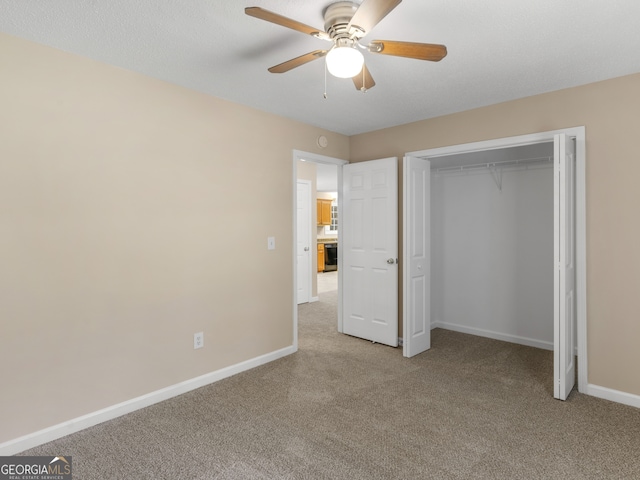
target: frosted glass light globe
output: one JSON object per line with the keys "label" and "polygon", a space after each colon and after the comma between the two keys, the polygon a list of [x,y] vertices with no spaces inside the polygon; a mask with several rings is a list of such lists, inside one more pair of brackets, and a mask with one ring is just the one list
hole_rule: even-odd
{"label": "frosted glass light globe", "polygon": [[361,72],[364,62],[364,58],[361,52],[352,47],[344,46],[342,47],[335,47],[327,54],[326,59],[327,68],[332,75],[341,78],[352,78]]}

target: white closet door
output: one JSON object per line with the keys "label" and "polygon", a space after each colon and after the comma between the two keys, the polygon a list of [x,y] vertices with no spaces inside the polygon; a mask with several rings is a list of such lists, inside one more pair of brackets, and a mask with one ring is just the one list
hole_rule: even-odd
{"label": "white closet door", "polygon": [[397,229],[398,224],[397,205],[397,157],[344,165],[343,170],[343,205],[340,232],[342,239],[343,317],[343,333],[395,347],[398,343],[397,258],[398,254]]}
{"label": "white closet door", "polygon": [[404,214],[403,293],[403,356],[411,357],[430,349],[430,333],[431,329],[430,306],[430,161],[406,156],[403,163],[403,210]]}
{"label": "white closet door", "polygon": [[310,250],[311,240],[311,182],[306,180],[297,180],[297,237],[296,254],[297,268],[297,304],[306,303],[310,302],[311,290],[311,254]]}
{"label": "white closet door", "polygon": [[573,140],[564,134],[554,136],[554,305],[554,397],[565,401],[575,384],[575,341],[576,307],[575,232],[576,228],[575,211],[575,171],[576,160]]}

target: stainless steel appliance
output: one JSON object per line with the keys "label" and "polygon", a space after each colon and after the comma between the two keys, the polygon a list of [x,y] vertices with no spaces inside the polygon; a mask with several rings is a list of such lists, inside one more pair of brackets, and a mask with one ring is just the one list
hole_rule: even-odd
{"label": "stainless steel appliance", "polygon": [[324,272],[337,270],[338,262],[338,243],[325,243],[324,246],[325,250],[324,257],[325,259]]}

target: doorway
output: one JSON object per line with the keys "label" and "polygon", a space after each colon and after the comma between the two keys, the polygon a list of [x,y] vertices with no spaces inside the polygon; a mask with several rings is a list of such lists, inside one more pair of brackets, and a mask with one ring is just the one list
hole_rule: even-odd
{"label": "doorway", "polygon": [[553,164],[554,146],[552,141],[538,144],[439,157],[431,160],[431,326],[549,350],[554,348],[553,282],[554,230],[553,199]]}
{"label": "doorway", "polygon": [[[301,151],[293,150],[293,184],[297,185],[299,178],[299,165],[312,164],[314,172],[312,184],[312,195],[311,204],[315,205],[318,190],[325,190],[329,189],[325,182],[329,176],[327,172],[335,171],[336,177],[335,183],[336,187],[337,213],[338,220],[341,216],[342,176],[342,165],[349,163],[345,160]],[[342,333],[342,272],[340,255],[338,253],[337,266],[337,271],[331,272],[332,277],[330,281],[335,284],[337,278],[338,301],[337,330]],[[294,292],[293,313],[293,346],[297,352],[298,346],[298,304],[295,297],[299,278],[298,280],[297,256],[294,260],[293,277]],[[313,212],[316,210],[312,208],[311,220],[308,227],[310,231],[310,242],[309,249],[314,257],[317,253],[317,242],[318,234],[324,232],[324,226],[320,227],[316,223]],[[311,290],[316,294],[311,296],[310,302],[318,301],[317,293],[318,289],[317,277],[318,273],[317,263],[311,262],[317,268],[311,268],[309,273],[313,276]],[[297,245],[298,219],[296,214],[293,218],[294,226],[293,230],[294,236],[294,245]],[[316,184],[316,167],[322,172],[320,184]],[[339,235],[333,235],[337,240],[337,251],[341,250],[341,240]],[[294,188],[294,211],[297,212],[297,192]],[[319,195],[324,197],[328,195]]]}
{"label": "doorway", "polygon": [[[585,131],[584,126],[556,131],[480,142],[409,153],[405,158],[404,185],[404,297],[404,356],[412,356],[430,347],[430,331],[434,326],[432,316],[433,310],[431,276],[432,266],[431,209],[431,172],[430,163],[467,154],[475,154],[509,148],[531,146],[552,142],[556,145],[553,188],[554,208],[554,236],[565,235],[560,242],[554,240],[554,260],[557,266],[550,262],[554,277],[555,291],[561,284],[563,290],[559,293],[554,291],[554,396],[561,399],[563,395],[556,395],[556,386],[564,381],[569,385],[570,374],[561,380],[558,373],[567,362],[573,364],[575,343],[568,340],[574,338],[574,324],[577,331],[578,375],[578,390],[583,391],[587,388],[586,332],[585,163]],[[567,248],[572,254],[571,269],[574,273],[575,283],[571,282],[571,293],[574,309],[565,310],[564,289],[564,276],[557,273],[568,271],[565,264],[557,260]],[[575,165],[575,186],[563,183],[570,165]],[[570,196],[575,205],[575,216],[566,217],[564,207]],[[502,174],[495,166],[491,173],[496,187],[501,189]],[[560,323],[568,310],[575,322]],[[575,152],[568,152],[569,144],[568,138],[575,139]],[[562,144],[562,155],[558,154],[557,144]],[[558,167],[558,158],[562,158],[562,165]],[[439,166],[446,169],[446,163]],[[570,189],[571,196],[565,194]]]}

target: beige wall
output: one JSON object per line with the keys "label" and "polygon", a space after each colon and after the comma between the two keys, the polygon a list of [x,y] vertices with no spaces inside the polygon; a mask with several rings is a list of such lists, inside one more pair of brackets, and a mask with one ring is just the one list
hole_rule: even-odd
{"label": "beige wall", "polygon": [[358,161],[393,156],[401,158],[406,152],[584,125],[586,129],[587,250],[588,368],[589,383],[633,394],[640,395],[640,349],[638,345],[640,333],[640,250],[637,245],[640,237],[640,160],[637,143],[640,130],[640,74],[629,76],[504,103],[351,137],[351,161]]}
{"label": "beige wall", "polygon": [[[292,345],[292,197],[292,149],[319,153],[315,138],[327,135],[330,147],[320,153],[338,158],[348,158],[349,138],[65,53],[0,33],[0,289],[0,381],[0,443],[287,346]],[[205,348],[193,351],[193,333],[204,331]],[[266,238],[275,235],[277,250],[267,251]]]}

